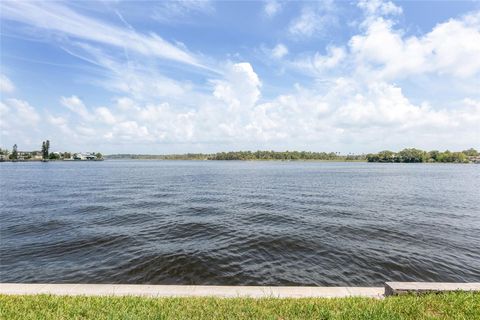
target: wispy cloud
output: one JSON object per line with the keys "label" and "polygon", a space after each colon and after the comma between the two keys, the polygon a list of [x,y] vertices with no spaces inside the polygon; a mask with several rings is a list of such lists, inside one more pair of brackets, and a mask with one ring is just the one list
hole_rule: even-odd
{"label": "wispy cloud", "polygon": [[281,44],[277,44],[272,50],[272,56],[278,59],[282,58],[289,53],[288,49],[285,45],[280,43]]}
{"label": "wispy cloud", "polygon": [[396,5],[392,1],[376,0],[359,0],[358,3],[358,7],[364,10],[365,14],[369,16],[396,16],[402,14],[403,10],[402,8]]}
{"label": "wispy cloud", "polygon": [[282,9],[282,5],[279,1],[273,0],[267,0],[264,7],[264,11],[267,16],[271,18],[272,17],[273,17]]}
{"label": "wispy cloud", "polygon": [[146,34],[138,33],[131,29],[118,26],[90,17],[84,16],[57,2],[36,2],[14,1],[2,1],[0,13],[3,18],[21,22],[37,28],[46,30],[66,36],[86,41],[90,41],[116,47],[125,48],[143,55],[166,59],[202,68],[206,68],[195,55],[178,46],[171,43],[165,40],[155,33]]}
{"label": "wispy cloud", "polygon": [[5,75],[4,74],[0,74],[0,92],[6,93],[10,93],[14,91],[15,89],[15,87],[11,80]]}
{"label": "wispy cloud", "polygon": [[192,21],[192,19],[186,19],[190,16],[195,15],[210,15],[215,12],[215,8],[212,2],[207,0],[179,0],[177,1],[168,1],[158,2],[155,7],[152,14],[151,13],[152,18],[160,22],[171,24],[176,24],[187,23]]}
{"label": "wispy cloud", "polygon": [[130,96],[138,101],[148,101],[162,99],[173,101],[181,99],[184,103],[189,104],[194,102],[197,94],[196,89],[191,82],[187,80],[183,81],[164,75],[163,71],[156,60],[149,59],[133,54],[126,57],[121,54],[110,53],[85,43],[71,43],[70,46],[63,48],[73,55],[99,67],[99,71],[97,76],[90,80],[91,84],[102,87],[110,91]]}
{"label": "wispy cloud", "polygon": [[331,1],[326,1],[313,4],[305,5],[301,10],[300,15],[291,21],[288,30],[291,36],[295,38],[306,38],[314,36],[322,36],[328,28],[337,23],[337,17],[335,13],[335,4]]}
{"label": "wispy cloud", "polygon": [[61,97],[60,101],[62,105],[69,109],[72,112],[78,115],[84,120],[93,120],[92,116],[84,104],[81,99],[76,96],[72,96],[70,97]]}
{"label": "wispy cloud", "polygon": [[306,73],[313,76],[325,76],[325,73],[330,71],[331,69],[336,68],[344,61],[347,55],[346,51],[343,47],[329,46],[326,51],[326,54],[321,54],[318,52],[312,55],[305,55],[295,59],[293,61],[289,62],[290,66]]}

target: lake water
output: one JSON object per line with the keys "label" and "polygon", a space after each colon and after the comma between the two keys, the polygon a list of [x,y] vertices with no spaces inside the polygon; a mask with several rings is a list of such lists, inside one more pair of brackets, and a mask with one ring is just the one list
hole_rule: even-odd
{"label": "lake water", "polygon": [[383,164],[361,163],[200,161],[106,161],[98,162],[0,163],[1,192],[0,203],[0,246],[1,282],[116,283],[258,285],[381,285],[384,280],[407,281],[480,281],[480,166],[451,164]]}

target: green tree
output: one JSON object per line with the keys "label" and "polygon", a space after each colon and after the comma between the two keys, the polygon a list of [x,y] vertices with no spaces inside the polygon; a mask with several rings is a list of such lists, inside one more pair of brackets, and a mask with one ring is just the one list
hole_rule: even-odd
{"label": "green tree", "polygon": [[95,157],[96,155],[96,159],[102,159],[103,156],[102,155],[99,151],[98,153],[96,153]]}
{"label": "green tree", "polygon": [[50,144],[49,140],[47,140],[42,142],[42,157],[44,160],[49,159],[49,150]]}
{"label": "green tree", "polygon": [[429,152],[428,153],[428,160],[429,160],[437,162],[439,161],[440,152],[437,150],[433,150]]}
{"label": "green tree", "polygon": [[41,149],[42,155],[42,159],[45,159],[43,160],[47,159],[46,152],[46,144],[44,140],[42,143],[42,151]]}
{"label": "green tree", "polygon": [[409,148],[411,149],[404,149],[398,153],[399,161],[404,162],[410,163],[421,162],[425,162],[427,156],[425,151],[420,150],[413,148]]}
{"label": "green tree", "polygon": [[453,162],[453,158],[452,154],[449,150],[445,150],[447,151],[441,152],[438,156],[438,161],[441,162]]}
{"label": "green tree", "polygon": [[367,154],[366,157],[368,162],[379,162],[380,160],[380,158],[378,154]]}
{"label": "green tree", "polygon": [[468,162],[468,157],[462,152],[456,152],[452,153],[452,162],[460,163],[464,163]]}
{"label": "green tree", "polygon": [[378,157],[380,162],[395,162],[396,155],[394,152],[387,150],[386,150],[378,153]]}
{"label": "green tree", "polygon": [[12,147],[12,152],[9,157],[10,157],[11,160],[17,160],[18,158],[17,144],[14,144],[13,149]]}
{"label": "green tree", "polygon": [[49,159],[52,160],[56,160],[60,159],[60,155],[56,153],[50,153],[49,155]]}
{"label": "green tree", "polygon": [[479,154],[480,153],[476,150],[472,148],[468,149],[461,152],[467,156],[478,156]]}

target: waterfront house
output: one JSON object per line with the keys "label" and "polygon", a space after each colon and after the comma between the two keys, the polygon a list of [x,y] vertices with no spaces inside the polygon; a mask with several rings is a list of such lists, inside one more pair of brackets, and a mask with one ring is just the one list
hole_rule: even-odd
{"label": "waterfront house", "polygon": [[40,151],[32,151],[31,154],[31,160],[42,160],[43,158],[42,152]]}
{"label": "waterfront house", "polygon": [[32,158],[32,152],[28,151],[18,151],[17,154],[17,159],[20,160],[31,160]]}
{"label": "waterfront house", "polygon": [[480,156],[469,156],[468,159],[470,163],[473,163],[480,164]]}
{"label": "waterfront house", "polygon": [[41,151],[18,151],[18,160],[42,160],[42,155]]}
{"label": "waterfront house", "polygon": [[85,160],[84,156],[82,156],[84,155],[80,153],[76,153],[73,155],[73,159],[76,160]]}
{"label": "waterfront house", "polygon": [[86,160],[95,160],[96,158],[96,157],[94,153],[89,153],[85,155]]}
{"label": "waterfront house", "polygon": [[96,158],[95,154],[93,153],[75,153],[73,157],[74,160],[95,160]]}

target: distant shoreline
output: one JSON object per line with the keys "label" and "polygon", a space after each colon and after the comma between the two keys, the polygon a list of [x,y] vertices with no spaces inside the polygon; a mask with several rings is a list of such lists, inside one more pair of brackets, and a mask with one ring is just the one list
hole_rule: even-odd
{"label": "distant shoreline", "polygon": [[210,153],[195,153],[154,155],[150,154],[113,154],[105,156],[106,159],[113,160],[194,160],[198,161],[215,160],[261,161],[297,161],[330,162],[363,162],[386,163],[480,163],[480,153],[476,150],[472,148],[458,152],[452,152],[448,150],[443,152],[435,150],[431,151],[426,151],[413,148],[409,148],[396,152],[386,150],[377,153],[361,154],[341,154],[337,152],[319,152],[297,151],[270,151],[266,150],[252,151],[237,151]]}
{"label": "distant shoreline", "polygon": [[254,162],[270,162],[268,161],[277,162],[368,162],[365,160],[340,160],[342,159],[334,160],[298,159],[282,160],[284,159],[166,159],[144,158],[110,158],[106,157],[105,160],[110,161],[129,161],[133,160],[146,161],[196,161],[200,162],[207,161],[213,162],[218,161],[240,161],[249,162],[247,161]]}
{"label": "distant shoreline", "polygon": [[472,162],[466,162],[462,163],[458,162],[401,162],[370,162],[366,160],[305,160],[301,159],[297,160],[284,160],[268,159],[264,160],[260,159],[244,160],[221,160],[207,159],[203,160],[197,159],[156,159],[134,158],[125,158],[123,159],[104,159],[107,161],[140,161],[145,162],[152,161],[150,162],[161,161],[184,161],[207,162],[295,162],[302,163],[306,162],[333,163],[366,163],[389,164],[423,164],[427,165],[444,164],[475,164]]}
{"label": "distant shoreline", "polygon": [[[46,162],[62,163],[66,162],[77,163],[111,161],[140,161],[144,162],[175,161],[216,162],[289,162],[306,163],[304,162],[321,163],[361,163],[394,164],[480,164],[480,162],[375,162],[364,160],[344,160],[340,159],[328,160],[306,159],[292,159],[288,160],[278,159],[210,159],[166,159],[144,158],[115,158],[111,159],[107,157],[105,159],[99,160],[50,160]],[[4,162],[7,163],[32,163],[45,162],[41,160],[19,160],[15,161],[9,160],[2,160],[0,163]]]}
{"label": "distant shoreline", "polygon": [[394,164],[423,164],[428,165],[451,164],[476,164],[472,162],[370,162],[366,160],[278,160],[274,159],[260,160],[216,160],[208,159],[204,160],[192,159],[137,159],[130,158],[132,159],[104,159],[107,161],[140,161],[145,162],[152,161],[150,162],[161,161],[184,161],[207,162],[295,162],[299,163],[308,162],[334,163],[361,163]]}
{"label": "distant shoreline", "polygon": [[397,152],[386,150],[377,153],[361,154],[341,154],[337,152],[286,151],[261,150],[255,151],[237,151],[209,153],[162,154],[164,155],[144,154],[113,154],[104,156],[100,153],[95,154],[91,153],[86,155],[80,154],[77,159],[77,154],[72,158],[69,152],[62,155],[60,152],[51,153],[57,157],[40,157],[37,152],[18,152],[19,156],[11,157],[17,153],[8,154],[8,151],[3,150],[3,154],[0,155],[0,161],[44,161],[42,158],[48,161],[92,161],[113,160],[158,160],[221,161],[291,161],[314,162],[362,162],[387,163],[480,163],[480,153],[476,150],[472,148],[467,150],[452,152],[448,150],[442,152],[437,150],[428,151],[412,148],[407,148]]}
{"label": "distant shoreline", "polygon": [[[137,158],[132,158],[110,159],[107,158],[102,160],[77,160],[73,161],[69,160],[51,160],[46,162],[77,163],[111,161],[140,161],[145,162],[152,161],[150,162],[169,161],[185,161],[206,162],[204,161],[213,162],[287,162],[292,162],[303,163],[307,162],[318,163],[360,163],[405,164],[480,164],[479,162],[370,162],[366,160],[326,160],[304,159],[285,160],[273,159],[235,159],[229,160],[221,159],[223,160],[211,159],[159,159]],[[44,161],[38,160],[19,160],[15,161],[9,160],[2,160],[0,163],[38,163]]]}
{"label": "distant shoreline", "polygon": [[[50,160],[46,162],[70,162],[81,163],[86,162],[109,161],[185,161],[206,162],[204,161],[213,162],[230,162],[234,161],[251,162],[318,162],[341,163],[347,162],[364,163],[369,162],[365,160],[326,160],[304,159],[287,160],[275,159],[236,159],[228,160],[206,159],[160,159],[138,158],[118,158],[112,159],[106,158],[102,160],[78,160],[74,161],[70,160]],[[9,160],[5,160],[0,162],[44,162],[40,160],[19,160],[15,161]]]}

